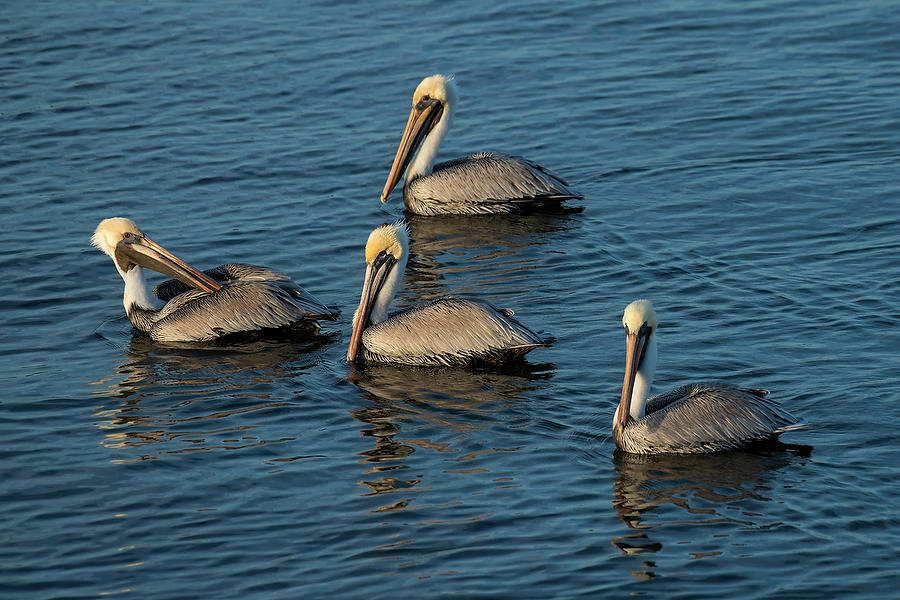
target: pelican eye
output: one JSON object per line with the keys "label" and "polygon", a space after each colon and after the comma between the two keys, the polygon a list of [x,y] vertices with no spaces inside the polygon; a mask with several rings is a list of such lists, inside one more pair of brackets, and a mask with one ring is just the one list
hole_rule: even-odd
{"label": "pelican eye", "polygon": [[387,250],[381,250],[372,263],[374,267],[379,268],[386,263],[395,263],[397,259]]}
{"label": "pelican eye", "polygon": [[416,109],[423,110],[429,106],[434,102],[430,95],[426,95],[421,98],[416,105]]}

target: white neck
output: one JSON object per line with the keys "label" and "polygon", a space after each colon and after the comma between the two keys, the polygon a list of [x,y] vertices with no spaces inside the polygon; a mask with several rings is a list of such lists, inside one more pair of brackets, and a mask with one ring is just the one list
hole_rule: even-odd
{"label": "white neck", "polygon": [[451,103],[448,101],[443,103],[443,112],[441,118],[424,140],[421,145],[414,160],[410,164],[405,173],[405,181],[409,182],[418,177],[431,174],[434,161],[438,148],[448,131],[451,119]]}
{"label": "white neck", "polygon": [[403,278],[407,262],[407,258],[408,252],[407,248],[403,248],[402,256],[393,267],[388,277],[385,281],[374,301],[370,315],[370,320],[373,325],[384,321],[387,317],[387,311]]}
{"label": "white neck", "polygon": [[126,312],[129,312],[132,306],[145,309],[156,310],[160,310],[165,304],[160,300],[154,296],[143,276],[143,268],[136,266],[127,272],[119,271],[125,283],[123,302]]}
{"label": "white neck", "polygon": [[658,350],[655,335],[651,335],[646,347],[643,360],[639,369],[636,374],[630,404],[630,416],[637,421],[645,415],[645,408],[653,378],[655,373],[658,355]]}

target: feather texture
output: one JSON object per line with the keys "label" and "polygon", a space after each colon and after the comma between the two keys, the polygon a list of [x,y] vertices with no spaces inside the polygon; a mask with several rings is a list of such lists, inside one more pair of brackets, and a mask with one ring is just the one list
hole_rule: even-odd
{"label": "feather texture", "polygon": [[614,438],[618,447],[628,452],[640,454],[671,453],[704,453],[735,449],[774,439],[782,432],[805,428],[804,424],[774,401],[769,399],[765,390],[740,388],[724,382],[705,382],[686,385],[650,399],[647,404],[645,416],[628,424],[624,429],[614,429]]}
{"label": "feather texture", "polygon": [[[265,281],[275,283],[289,284],[296,288],[300,289],[289,276],[279,271],[266,267],[242,263],[227,263],[214,268],[202,271],[220,284],[235,280],[254,281]],[[184,292],[194,288],[178,280],[171,279],[160,283],[154,289],[154,293],[159,299],[167,301]]]}
{"label": "feather texture", "polygon": [[581,199],[581,195],[569,189],[565,181],[547,169],[521,157],[489,152],[483,152],[454,160],[437,164],[431,174],[418,177],[406,182],[403,191],[404,202],[411,212],[424,215],[457,214],[520,213],[547,208],[554,208],[567,199]]}
{"label": "feather texture", "polygon": [[386,321],[366,327],[362,337],[364,358],[371,361],[434,366],[459,366],[479,361],[495,363],[518,359],[534,348],[551,345],[553,337],[543,333],[536,333],[511,316],[513,312],[499,309],[484,300],[455,296],[446,296],[393,314]]}
{"label": "feather texture", "polygon": [[156,296],[168,302],[156,315],[149,328],[139,326],[132,320],[136,327],[148,332],[153,339],[158,341],[179,342],[207,341],[231,334],[282,328],[289,326],[304,330],[318,331],[318,320],[336,320],[340,314],[338,310],[325,305],[290,279],[286,274],[261,266],[239,263],[228,263],[204,272],[223,286],[213,294],[193,288],[177,280],[169,280],[161,283],[153,290]]}

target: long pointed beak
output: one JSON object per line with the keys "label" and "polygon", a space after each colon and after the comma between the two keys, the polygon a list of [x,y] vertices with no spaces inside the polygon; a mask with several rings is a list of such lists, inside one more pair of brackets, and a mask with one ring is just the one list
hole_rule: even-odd
{"label": "long pointed beak", "polygon": [[387,198],[396,185],[401,175],[409,165],[425,138],[441,117],[443,112],[443,106],[441,102],[433,99],[424,104],[420,103],[414,106],[411,111],[381,196],[381,201],[385,202]]}
{"label": "long pointed beak", "polygon": [[366,273],[359,306],[354,316],[352,332],[347,354],[347,361],[351,362],[356,359],[361,343],[363,333],[368,324],[374,303],[391,268],[395,262],[393,256],[386,254],[378,256],[373,263],[367,265]]}
{"label": "long pointed beak", "polygon": [[623,430],[630,419],[630,406],[636,375],[648,337],[643,330],[633,333],[628,333],[626,337],[626,361],[624,381],[618,409],[616,427]]}
{"label": "long pointed beak", "polygon": [[131,269],[130,265],[137,265],[154,270],[174,278],[190,286],[212,293],[221,288],[220,284],[204,273],[186,263],[145,236],[136,238],[132,241],[124,240],[117,245],[115,251],[116,261],[127,271]]}

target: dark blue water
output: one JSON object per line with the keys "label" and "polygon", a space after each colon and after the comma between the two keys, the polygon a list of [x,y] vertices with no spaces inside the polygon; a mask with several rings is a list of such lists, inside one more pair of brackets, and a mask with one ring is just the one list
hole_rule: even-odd
{"label": "dark blue water", "polygon": [[[7,598],[86,598],[427,597],[888,598],[900,584],[898,460],[900,313],[900,5],[892,1],[802,2],[749,3],[398,3],[10,3],[0,13],[0,270],[4,283],[0,309],[0,596]],[[350,367],[343,359],[364,270],[362,247],[371,228],[402,215],[399,195],[383,207],[378,200],[419,79],[434,72],[456,73],[461,101],[439,160],[486,149],[521,154],[558,171],[585,195],[582,213],[512,217],[411,219],[412,254],[400,305],[446,293],[468,293],[513,308],[525,323],[557,335],[555,347],[535,351],[521,367],[507,371]],[[199,348],[165,348],[134,335],[121,307],[122,283],[108,259],[88,244],[96,223],[110,216],[130,216],[153,238],[201,268],[238,260],[281,268],[345,315],[318,338]],[[655,391],[711,377],[765,389],[813,427],[784,437],[798,448],[782,452],[645,459],[616,455],[608,434],[625,364],[621,312],[638,296],[653,299],[660,317],[660,360]]]}

